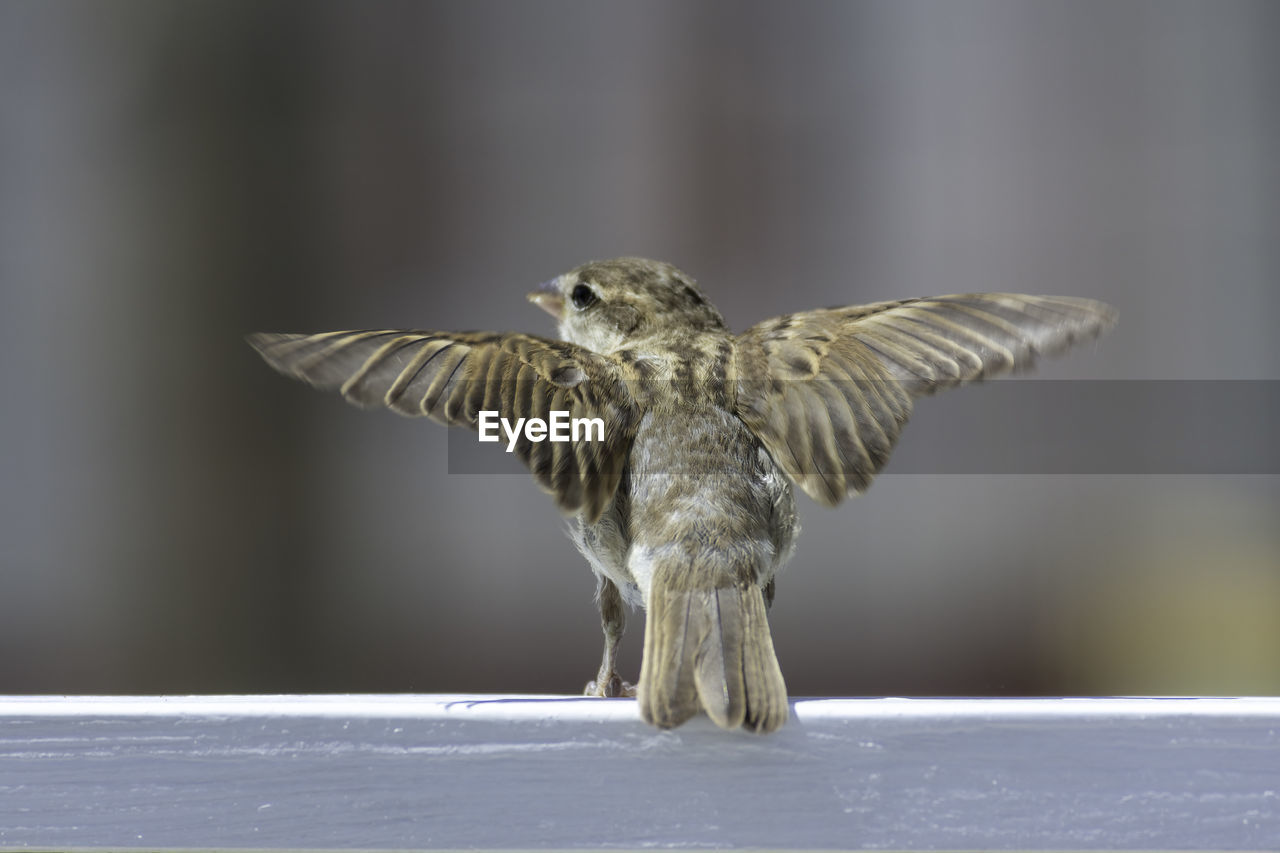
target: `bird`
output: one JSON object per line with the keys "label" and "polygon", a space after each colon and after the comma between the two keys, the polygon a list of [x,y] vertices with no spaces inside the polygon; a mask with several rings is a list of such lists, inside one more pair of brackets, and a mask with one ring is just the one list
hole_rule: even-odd
{"label": "bird", "polygon": [[[885,464],[919,397],[962,384],[1032,367],[1037,358],[1096,337],[1116,324],[1116,311],[1104,302],[1078,297],[983,293],[916,298],[798,312],[775,317],[735,335],[692,277],[667,262],[628,257],[586,263],[539,285],[527,298],[555,318],[559,339],[520,333],[369,329],[312,334],[255,333],[247,340],[276,371],[324,390],[336,390],[351,403],[482,431],[495,412],[508,420],[507,445],[568,518],[570,536],[596,575],[604,648],[601,664],[585,693],[603,697],[635,696],[642,719],[665,730],[704,712],[719,727],[769,733],[783,726],[789,715],[787,691],[767,622],[778,570],[792,557],[798,532],[795,488],[829,508],[865,491]],[[644,609],[643,661],[634,687],[617,673],[617,650],[626,625],[626,605]],[[548,441],[508,424],[544,420],[556,410],[597,426],[568,441]]]}

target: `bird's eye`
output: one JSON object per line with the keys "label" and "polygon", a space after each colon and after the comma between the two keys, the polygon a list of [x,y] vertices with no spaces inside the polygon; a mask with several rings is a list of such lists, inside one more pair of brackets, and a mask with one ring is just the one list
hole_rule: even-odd
{"label": "bird's eye", "polygon": [[571,292],[570,298],[575,308],[579,310],[583,310],[595,303],[598,298],[596,294],[589,286],[580,283],[575,286]]}

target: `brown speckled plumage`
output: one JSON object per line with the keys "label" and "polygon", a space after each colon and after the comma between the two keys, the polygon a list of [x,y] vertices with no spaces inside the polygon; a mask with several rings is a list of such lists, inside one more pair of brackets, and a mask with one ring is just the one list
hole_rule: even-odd
{"label": "brown speckled plumage", "polygon": [[797,530],[792,484],[829,507],[866,489],[887,460],[917,398],[957,384],[1031,366],[1037,356],[1055,353],[1114,324],[1114,311],[1102,303],[1080,298],[992,294],[958,295],[801,312],[766,321],[735,337],[688,276],[666,263],[627,258],[584,265],[543,285],[529,297],[557,318],[562,341],[515,333],[399,331],[340,332],[315,335],[254,334],[249,341],[275,369],[321,388],[338,390],[352,402],[475,429],[480,410],[495,410],[511,420],[567,409],[574,418],[602,418],[605,440],[568,443],[517,441],[514,451],[565,512],[572,515],[574,541],[598,575],[605,653],[597,678],[587,689],[598,696],[630,692],[615,671],[616,648],[624,626],[623,599],[645,606],[647,617],[638,699],[643,718],[664,728],[678,725],[702,709],[720,726],[772,732],[787,719],[787,696],[765,616],[777,571],[791,555]]}

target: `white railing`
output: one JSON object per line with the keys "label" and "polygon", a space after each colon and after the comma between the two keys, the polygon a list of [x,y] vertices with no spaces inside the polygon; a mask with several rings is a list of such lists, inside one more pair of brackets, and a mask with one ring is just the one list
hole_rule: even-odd
{"label": "white railing", "polygon": [[703,718],[667,733],[642,724],[633,701],[557,697],[434,696],[129,697],[0,697],[0,848],[505,849],[687,847],[961,849],[1280,849],[1280,699],[819,699],[795,701],[789,725],[770,737],[718,730]]}

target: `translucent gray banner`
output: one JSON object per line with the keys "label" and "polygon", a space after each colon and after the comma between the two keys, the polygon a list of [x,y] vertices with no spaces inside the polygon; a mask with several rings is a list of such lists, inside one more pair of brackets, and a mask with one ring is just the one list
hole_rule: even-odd
{"label": "translucent gray banner", "polygon": [[[1280,473],[1280,380],[1053,380],[1015,379],[980,383],[918,399],[883,474],[973,474],[1267,475]],[[473,430],[450,429],[447,470],[452,474],[509,474],[524,471],[515,453],[506,453],[507,440],[498,428],[499,441],[481,443]],[[882,399],[886,388],[828,383],[822,392],[849,395],[879,394]]]}

